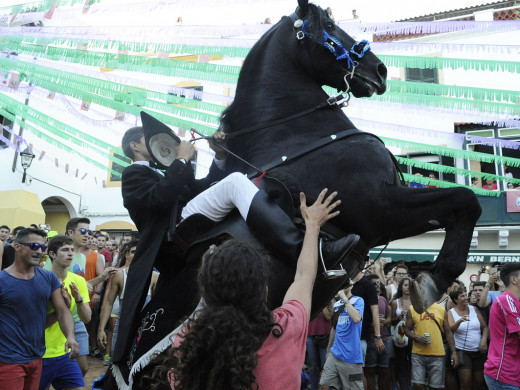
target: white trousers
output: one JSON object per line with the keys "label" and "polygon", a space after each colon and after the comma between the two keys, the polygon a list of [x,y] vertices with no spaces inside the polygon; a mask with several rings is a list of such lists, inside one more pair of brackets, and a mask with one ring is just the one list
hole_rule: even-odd
{"label": "white trousers", "polygon": [[258,188],[244,175],[240,173],[233,173],[201,193],[192,199],[184,208],[181,214],[183,220],[194,214],[201,214],[216,222],[223,220],[234,208],[238,209],[242,217],[246,220],[252,200],[258,191]]}

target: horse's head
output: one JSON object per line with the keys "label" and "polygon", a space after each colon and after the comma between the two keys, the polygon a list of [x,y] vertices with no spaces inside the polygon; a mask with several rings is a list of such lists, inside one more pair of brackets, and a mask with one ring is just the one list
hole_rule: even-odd
{"label": "horse's head", "polygon": [[355,97],[369,97],[375,92],[379,94],[385,93],[387,71],[386,66],[371,52],[369,43],[365,41],[357,42],[334,23],[327,12],[314,4],[309,4],[307,0],[298,0],[299,6],[296,11],[296,16],[292,16],[297,39],[305,42],[305,49],[309,51],[306,56],[310,64],[309,73],[313,74],[321,84],[336,88],[340,91],[350,91]]}

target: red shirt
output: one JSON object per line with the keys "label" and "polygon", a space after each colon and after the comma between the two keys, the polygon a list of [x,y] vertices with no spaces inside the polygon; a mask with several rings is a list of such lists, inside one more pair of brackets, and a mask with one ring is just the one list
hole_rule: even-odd
{"label": "red shirt", "polygon": [[[273,311],[273,320],[282,326],[283,332],[282,337],[276,338],[271,334],[267,337],[262,346],[258,351],[258,362],[255,373],[259,389],[280,390],[299,390],[301,386],[301,373],[305,358],[306,342],[308,327],[307,313],[302,303],[292,299]],[[181,343],[183,330],[173,339],[173,346],[177,347]],[[169,378],[171,389],[174,390],[174,378],[170,372]]]}

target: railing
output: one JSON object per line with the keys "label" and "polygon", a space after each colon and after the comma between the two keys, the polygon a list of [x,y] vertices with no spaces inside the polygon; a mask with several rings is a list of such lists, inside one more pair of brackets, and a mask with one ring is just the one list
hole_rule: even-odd
{"label": "railing", "polygon": [[[482,213],[477,223],[477,226],[509,225],[520,225],[520,212],[507,212],[507,203],[506,192],[502,192],[500,197],[495,197],[477,196],[478,199],[482,208]],[[518,194],[518,198],[520,199],[520,191],[511,191]]]}

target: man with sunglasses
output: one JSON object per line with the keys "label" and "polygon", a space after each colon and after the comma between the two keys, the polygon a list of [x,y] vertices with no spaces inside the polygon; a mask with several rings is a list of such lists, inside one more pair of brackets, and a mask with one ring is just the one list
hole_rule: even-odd
{"label": "man with sunglasses", "polygon": [[14,263],[0,273],[0,328],[2,332],[0,339],[0,390],[24,389],[33,390],[38,389],[42,365],[41,359],[45,352],[45,342],[44,331],[49,299],[54,308],[60,328],[66,338],[64,351],[69,352],[72,359],[77,355],[79,348],[74,336],[74,327],[71,314],[65,302],[59,280],[53,273],[42,269],[38,267],[41,258],[46,249],[45,242],[46,233],[38,229],[27,228],[19,232],[13,243],[15,254]]}

